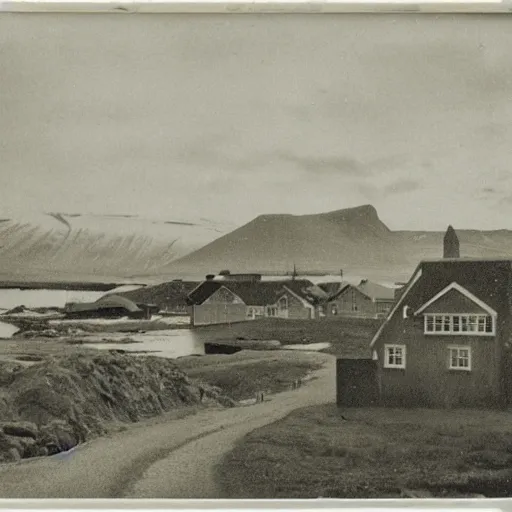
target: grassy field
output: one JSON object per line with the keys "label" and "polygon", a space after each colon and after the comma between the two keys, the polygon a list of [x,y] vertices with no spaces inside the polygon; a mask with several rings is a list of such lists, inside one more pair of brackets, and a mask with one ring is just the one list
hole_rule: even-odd
{"label": "grassy field", "polygon": [[228,325],[219,325],[194,328],[200,336],[211,341],[226,341],[242,338],[254,340],[277,340],[284,344],[331,343],[331,348],[325,350],[325,352],[344,357],[369,357],[369,342],[381,324],[381,320],[350,318],[339,318],[325,318],[313,320],[296,320],[274,319],[268,318]]}
{"label": "grassy field", "polygon": [[[191,378],[222,389],[225,394],[237,400],[253,398],[256,392],[278,392],[290,388],[293,382],[304,377],[324,364],[327,356],[313,352],[274,350],[267,351],[261,350],[245,350],[231,355],[214,355],[182,357],[174,360],[175,364]],[[79,345],[71,345],[55,340],[29,340],[17,339],[0,341],[0,361],[10,361],[25,364],[34,364],[50,356],[62,356],[74,353],[97,353],[94,349],[84,348]]]}
{"label": "grassy field", "polygon": [[512,497],[512,413],[466,410],[339,409],[334,406],[318,406],[297,411],[280,421],[252,432],[224,459],[219,469],[219,480],[230,498],[361,498],[384,498],[409,497],[413,489],[413,496],[422,497],[431,495],[444,497],[465,496],[475,493],[491,497]]}
{"label": "grassy field", "polygon": [[209,355],[205,356],[180,358],[176,362],[180,369],[192,378],[222,389],[225,394],[236,400],[254,398],[256,392],[273,393],[289,389],[294,381],[302,379],[311,372],[322,367],[326,360],[326,356],[321,354],[291,351],[245,351],[230,355]]}

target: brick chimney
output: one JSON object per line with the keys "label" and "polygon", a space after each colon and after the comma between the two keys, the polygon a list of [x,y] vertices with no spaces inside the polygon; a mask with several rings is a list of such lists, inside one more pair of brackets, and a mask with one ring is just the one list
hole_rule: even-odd
{"label": "brick chimney", "polygon": [[459,240],[453,227],[449,225],[445,234],[443,242],[443,258],[460,258],[460,253]]}

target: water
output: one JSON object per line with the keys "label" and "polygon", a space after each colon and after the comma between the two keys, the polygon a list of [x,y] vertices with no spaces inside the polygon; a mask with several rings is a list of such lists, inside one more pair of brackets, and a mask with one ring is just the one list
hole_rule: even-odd
{"label": "water", "polygon": [[[156,331],[127,336],[126,333],[108,334],[108,338],[114,340],[120,340],[128,338],[134,341],[134,343],[117,343],[107,342],[86,343],[82,346],[103,350],[122,350],[128,352],[151,352],[158,356],[173,359],[180,357],[192,355],[205,355],[205,350],[204,346],[205,340],[200,338],[196,333],[189,329],[176,329],[172,330]],[[89,340],[100,340],[107,337],[104,335],[100,337],[89,336]]]}
{"label": "water", "polygon": [[[87,338],[95,343],[84,343],[83,346],[101,350],[122,350],[128,352],[141,352],[162,357],[174,359],[180,357],[205,354],[205,342],[211,341],[196,331],[189,329],[176,329],[172,330],[155,331],[126,336],[126,333],[116,333],[105,335],[90,336]],[[285,349],[312,351],[318,351],[330,347],[329,343],[316,343],[304,345],[288,345],[281,347]],[[101,342],[107,338],[110,340],[121,340],[129,338],[134,343]],[[215,340],[215,342],[222,343],[222,340]]]}
{"label": "water", "polygon": [[0,322],[0,339],[4,339],[11,338],[19,329],[16,327],[10,324],[2,322]]}
{"label": "water", "polygon": [[282,347],[285,349],[297,350],[308,351],[318,351],[323,350],[328,348],[332,345],[331,344],[326,342],[321,342],[323,343],[300,344],[296,344],[286,345]]}

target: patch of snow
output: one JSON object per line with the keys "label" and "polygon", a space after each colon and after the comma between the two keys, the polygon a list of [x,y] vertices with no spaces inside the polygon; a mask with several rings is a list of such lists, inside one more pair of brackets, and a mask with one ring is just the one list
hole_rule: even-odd
{"label": "patch of snow", "polygon": [[52,320],[48,323],[55,325],[62,324],[84,324],[105,325],[134,322],[140,323],[142,320],[134,320],[127,317],[121,317],[123,318],[109,319],[102,318],[86,319],[70,319]]}
{"label": "patch of snow", "polygon": [[285,345],[281,348],[286,349],[294,350],[311,351],[318,351],[326,349],[330,347],[332,345],[329,343],[326,342],[322,343],[300,344]]}
{"label": "patch of snow", "polygon": [[2,322],[0,322],[0,338],[3,339],[7,339],[12,337],[15,333],[19,331],[19,328],[10,324]]}
{"label": "patch of snow", "polygon": [[190,317],[188,316],[163,316],[158,319],[158,322],[161,323],[168,325],[186,325],[190,324]]}
{"label": "patch of snow", "polygon": [[60,314],[55,312],[39,313],[34,311],[26,310],[25,311],[18,313],[9,314],[10,317],[19,318],[49,318],[57,316],[60,316]]}
{"label": "patch of snow", "polygon": [[87,336],[88,343],[86,343],[82,346],[101,350],[122,350],[128,352],[137,352],[144,356],[144,352],[150,352],[160,357],[171,358],[175,358],[192,355],[204,355],[205,351],[204,346],[204,342],[196,337],[194,332],[186,329],[160,331],[156,331],[132,335],[128,336],[132,343],[116,343],[116,339],[120,341],[128,337],[123,333],[109,333],[107,338],[104,333],[102,336],[97,335]]}
{"label": "patch of snow", "polygon": [[52,320],[48,323],[55,324],[81,324],[104,325],[129,324],[151,324],[153,321],[167,325],[186,325],[190,323],[189,317],[173,317],[153,316],[150,320],[136,319],[132,319],[128,317],[124,317],[112,319],[99,318],[89,319],[72,319]]}

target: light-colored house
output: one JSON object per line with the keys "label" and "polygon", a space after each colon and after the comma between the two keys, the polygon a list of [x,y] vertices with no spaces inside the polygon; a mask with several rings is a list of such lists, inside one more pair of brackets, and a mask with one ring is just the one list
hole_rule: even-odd
{"label": "light-colored house", "polygon": [[192,326],[246,321],[266,317],[289,319],[310,319],[317,318],[319,314],[319,303],[328,296],[322,290],[309,281],[298,279],[279,281],[250,281],[222,280],[218,281],[211,279],[202,283],[189,294],[188,298],[191,321]]}

